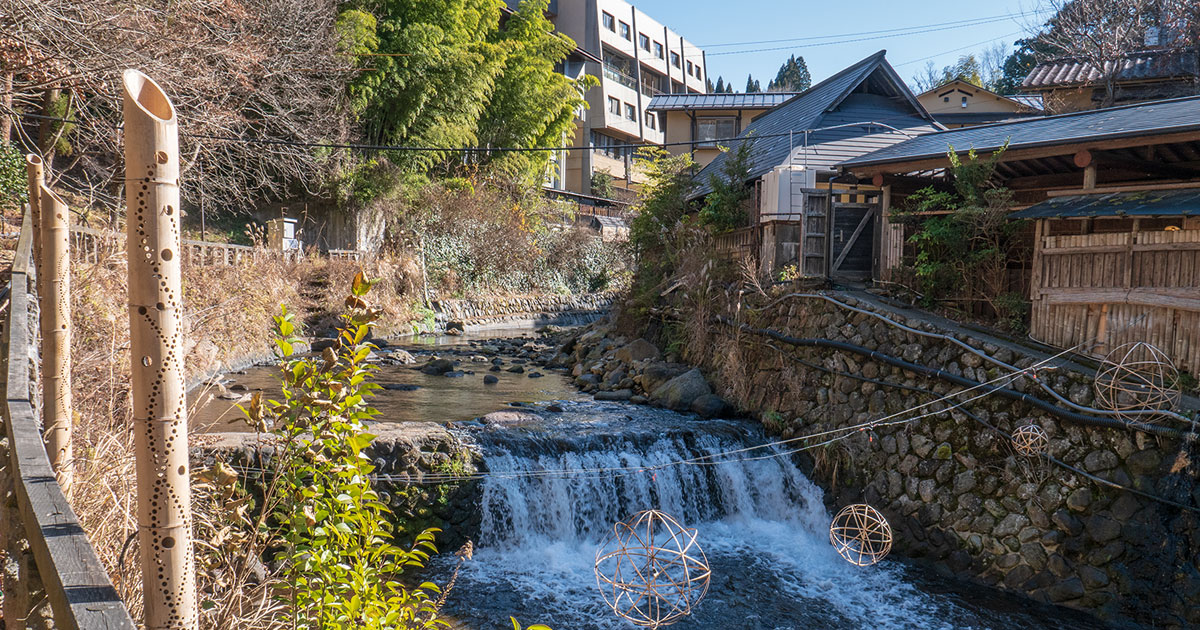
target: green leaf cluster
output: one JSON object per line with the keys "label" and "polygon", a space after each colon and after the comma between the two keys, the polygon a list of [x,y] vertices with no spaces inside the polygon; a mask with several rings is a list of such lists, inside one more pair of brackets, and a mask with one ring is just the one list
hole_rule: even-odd
{"label": "green leaf cluster", "polygon": [[948,152],[952,187],[948,190],[930,187],[921,190],[906,199],[906,209],[895,214],[893,218],[911,227],[911,235],[908,239],[917,253],[912,271],[928,306],[943,301],[980,301],[988,303],[999,316],[1016,321],[1023,317],[1021,304],[1014,300],[1008,285],[1008,264],[1018,253],[1023,222],[1010,220],[1008,216],[1013,204],[1011,191],[994,183],[997,164],[1007,146],[983,158],[970,150],[963,160],[951,146]]}
{"label": "green leaf cluster", "polygon": [[277,443],[273,475],[264,496],[282,546],[278,556],[287,586],[281,596],[289,603],[293,627],[329,629],[434,629],[448,625],[437,618],[436,585],[427,582],[408,588],[398,580],[406,570],[422,568],[435,550],[433,528],[419,534],[411,548],[403,549],[392,543],[391,511],[372,487],[370,477],[375,468],[363,451],[373,440],[364,423],[379,413],[366,402],[379,387],[369,379],[374,368],[367,360],[375,346],[365,340],[380,312],[365,301],[373,283],[360,273],[354,278],[336,344],[316,356],[295,356],[298,333],[294,315],[285,308],[274,319],[276,353],[281,360],[282,401],[264,401],[257,395],[243,409],[250,423],[260,430],[274,432]]}
{"label": "green leaf cluster", "polygon": [[575,111],[586,104],[582,92],[597,82],[592,77],[576,81],[556,70],[576,45],[568,38],[557,33],[545,15],[549,0],[522,0],[513,15],[501,26],[499,0],[352,0],[339,16],[337,25],[344,51],[355,58],[355,65],[362,70],[349,86],[351,109],[360,121],[369,143],[442,148],[448,151],[415,151],[394,153],[388,158],[407,172],[426,173],[438,166],[492,163],[503,172],[531,178],[542,176],[552,156],[549,152],[458,155],[448,150],[464,146],[559,147],[574,128]]}
{"label": "green leaf cluster", "polygon": [[752,200],[754,190],[746,184],[750,177],[751,159],[754,141],[750,140],[740,142],[735,149],[720,148],[726,154],[718,173],[710,173],[709,184],[712,191],[706,196],[704,205],[699,214],[700,223],[715,233],[725,232],[744,226],[747,220],[747,209]]}
{"label": "green leaf cluster", "polygon": [[811,74],[803,57],[792,55],[780,68],[775,78],[768,83],[767,91],[790,92],[801,92],[810,88],[812,84]]}
{"label": "green leaf cluster", "polygon": [[28,195],[27,175],[24,156],[14,143],[7,146],[0,146],[0,205],[6,209],[16,209],[26,202]]}

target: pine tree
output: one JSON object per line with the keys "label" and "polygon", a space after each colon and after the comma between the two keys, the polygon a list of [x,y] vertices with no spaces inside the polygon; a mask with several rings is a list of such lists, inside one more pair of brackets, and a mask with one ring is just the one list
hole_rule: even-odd
{"label": "pine tree", "polygon": [[794,92],[801,92],[811,87],[811,75],[803,58],[792,55],[780,68],[775,79],[769,82],[767,91]]}
{"label": "pine tree", "polygon": [[714,91],[716,93],[725,93],[725,84],[722,76],[718,76]]}
{"label": "pine tree", "polygon": [[747,93],[754,93],[761,92],[761,87],[759,82],[753,79],[752,75],[748,75],[747,83],[745,91]]}

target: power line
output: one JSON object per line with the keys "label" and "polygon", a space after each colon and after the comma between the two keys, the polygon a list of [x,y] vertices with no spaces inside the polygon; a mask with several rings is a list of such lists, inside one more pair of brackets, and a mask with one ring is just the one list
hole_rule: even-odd
{"label": "power line", "polygon": [[[502,153],[547,152],[601,150],[631,150],[654,147],[718,145],[781,137],[791,137],[851,127],[876,127],[899,133],[907,133],[895,127],[878,121],[861,121],[831,126],[770,134],[752,135],[705,140],[678,141],[661,143],[598,145],[558,147],[440,147],[366,144],[360,143],[330,143],[298,141],[273,138],[250,138],[212,134],[202,134],[180,131],[179,136],[200,139],[272,146],[293,146],[311,148],[338,149],[372,151],[470,153]],[[11,117],[65,122],[84,127],[120,130],[122,125],[100,125],[57,117],[11,111],[4,114]]]}
{"label": "power line", "polygon": [[735,46],[769,44],[789,42],[810,41],[893,33],[954,25],[971,26],[975,23],[986,23],[1045,13],[1047,11],[1029,11],[1016,14],[999,15],[982,17],[939,23],[917,25],[906,27],[869,31],[780,39],[747,41],[728,43],[711,44],[695,47],[706,49]]}
{"label": "power line", "polygon": [[931,55],[917,59],[895,64],[892,66],[897,68],[932,59],[944,55],[987,44],[1001,39],[1005,39],[1019,35],[1025,31],[1020,30],[1008,34],[992,38],[964,46],[944,51]]}

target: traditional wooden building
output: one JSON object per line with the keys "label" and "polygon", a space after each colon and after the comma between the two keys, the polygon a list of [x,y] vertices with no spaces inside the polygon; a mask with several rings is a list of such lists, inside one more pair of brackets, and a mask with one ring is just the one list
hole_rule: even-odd
{"label": "traditional wooden building", "polygon": [[683,94],[663,94],[655,96],[651,99],[648,111],[659,115],[662,121],[667,151],[674,155],[690,152],[695,162],[701,167],[706,166],[721,153],[716,140],[735,138],[759,116],[790,100],[798,93],[781,92],[755,93]]}
{"label": "traditional wooden building", "polygon": [[1103,105],[1107,96],[1106,77],[1111,75],[1113,86],[1112,106],[1200,94],[1200,51],[1195,47],[1180,48],[1152,48],[1131,52],[1101,68],[1083,60],[1068,57],[1048,60],[1035,66],[1025,78],[1021,86],[1021,92],[1041,97],[1048,113],[1063,113],[1095,109]]}
{"label": "traditional wooden building", "polygon": [[958,78],[935,87],[917,96],[917,99],[936,120],[947,128],[965,127],[1043,115],[1039,96],[1004,96]]}
{"label": "traditional wooden building", "polygon": [[[752,143],[748,183],[757,190],[749,228],[723,236],[717,246],[753,251],[767,272],[788,264],[796,264],[801,274],[853,278],[872,277],[872,246],[884,193],[878,186],[860,186],[838,178],[837,164],[942,128],[925,109],[888,62],[883,50],[845,69],[751,121],[727,149],[732,149],[742,142]],[[723,152],[698,174],[695,199],[710,193],[712,177],[719,177],[731,152]]]}
{"label": "traditional wooden building", "polygon": [[1167,352],[1184,368],[1200,374],[1200,96],[954,130],[918,137],[841,163],[845,175],[869,180],[888,191],[875,250],[877,278],[885,278],[891,269],[903,264],[904,232],[888,224],[891,207],[914,190],[943,180],[950,165],[948,151],[990,153],[1007,146],[998,163],[998,182],[1015,192],[1015,219],[1028,219],[1034,224],[1030,234],[1032,255],[1020,285],[1033,305],[1031,336],[1047,343],[1096,355],[1127,340],[1147,340]]}

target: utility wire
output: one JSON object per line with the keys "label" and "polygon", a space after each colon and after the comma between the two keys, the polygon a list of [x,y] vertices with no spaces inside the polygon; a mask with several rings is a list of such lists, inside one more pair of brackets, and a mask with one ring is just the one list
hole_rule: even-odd
{"label": "utility wire", "polygon": [[725,47],[757,45],[842,38],[858,37],[915,30],[922,30],[935,27],[954,26],[971,26],[975,23],[985,23],[1029,16],[1047,12],[1045,11],[1029,11],[1016,14],[996,15],[946,22],[908,26],[889,29],[792,38],[768,40],[757,40],[727,43],[709,44],[696,47],[706,49]]}

